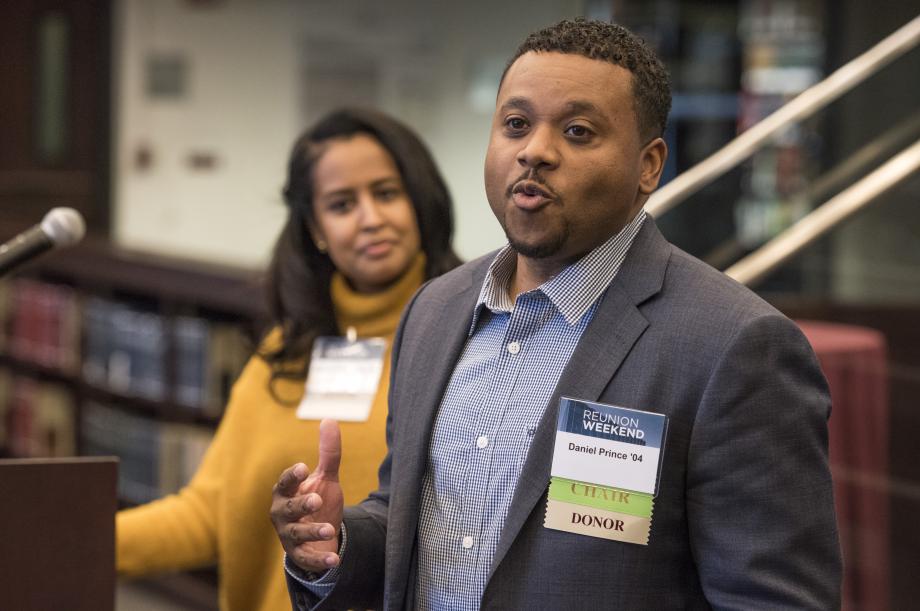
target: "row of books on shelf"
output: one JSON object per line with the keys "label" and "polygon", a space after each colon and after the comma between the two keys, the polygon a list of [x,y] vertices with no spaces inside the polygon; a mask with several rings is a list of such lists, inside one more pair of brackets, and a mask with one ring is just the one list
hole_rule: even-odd
{"label": "row of books on shelf", "polygon": [[17,358],[66,373],[74,373],[79,365],[80,315],[76,293],[72,288],[62,285],[48,284],[25,279],[0,284],[0,349]]}
{"label": "row of books on shelf", "polygon": [[0,448],[6,448],[6,454],[16,457],[60,457],[77,455],[78,445],[81,455],[119,456],[119,498],[128,503],[143,503],[177,491],[189,481],[197,469],[212,438],[210,427],[172,423],[130,414],[116,407],[90,402],[83,404],[78,414],[71,393],[62,385],[37,381],[31,378],[0,371]]}
{"label": "row of books on shelf", "polygon": [[52,457],[71,456],[75,454],[77,444],[75,422],[75,410],[72,395],[66,387],[56,384],[43,383],[29,377],[12,375],[9,371],[0,370],[0,448],[5,448],[5,453],[17,457]]}
{"label": "row of books on shelf", "polygon": [[238,325],[192,316],[167,316],[126,303],[94,296],[84,297],[71,287],[22,278],[0,285],[0,349],[15,358],[69,375],[80,376],[91,385],[127,396],[157,401],[172,401],[210,416],[217,416],[226,402],[230,387],[249,357],[250,347]]}
{"label": "row of books on shelf", "polygon": [[134,504],[144,503],[177,491],[189,481],[197,469],[212,439],[212,431],[200,426],[163,422],[130,414],[115,408],[94,403],[83,406],[81,417],[82,453],[86,455],[114,455],[120,458],[118,477],[119,499]]}

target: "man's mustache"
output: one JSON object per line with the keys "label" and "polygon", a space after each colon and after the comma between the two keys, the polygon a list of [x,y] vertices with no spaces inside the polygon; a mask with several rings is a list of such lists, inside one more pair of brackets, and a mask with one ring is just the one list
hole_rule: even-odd
{"label": "man's mustache", "polygon": [[521,191],[515,188],[523,182],[531,182],[536,184],[547,195],[552,198],[558,198],[552,188],[540,175],[536,170],[530,169],[524,173],[510,184],[506,190],[506,197],[510,198],[515,191]]}

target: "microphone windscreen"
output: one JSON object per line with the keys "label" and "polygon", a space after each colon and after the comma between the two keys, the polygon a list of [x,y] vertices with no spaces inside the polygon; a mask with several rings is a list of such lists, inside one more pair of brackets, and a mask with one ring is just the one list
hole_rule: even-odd
{"label": "microphone windscreen", "polygon": [[40,225],[42,230],[48,237],[55,247],[70,246],[80,241],[85,233],[85,223],[81,214],[73,208],[57,207],[49,211],[42,220]]}

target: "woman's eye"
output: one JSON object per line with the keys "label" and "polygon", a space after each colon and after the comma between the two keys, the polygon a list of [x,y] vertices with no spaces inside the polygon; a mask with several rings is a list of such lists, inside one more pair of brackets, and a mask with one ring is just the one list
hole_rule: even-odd
{"label": "woman's eye", "polygon": [[389,189],[382,189],[377,192],[377,198],[382,201],[391,201],[397,198],[401,192],[397,189],[391,188]]}
{"label": "woman's eye", "polygon": [[333,213],[341,214],[345,213],[349,210],[351,206],[350,201],[346,199],[340,200],[334,200],[327,203],[325,207],[329,211]]}

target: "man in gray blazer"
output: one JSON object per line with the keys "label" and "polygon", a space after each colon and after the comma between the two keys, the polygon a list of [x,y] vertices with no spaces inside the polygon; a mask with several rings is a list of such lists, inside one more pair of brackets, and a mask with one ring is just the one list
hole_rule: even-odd
{"label": "man in gray blazer", "polygon": [[[667,243],[641,208],[657,185],[667,154],[662,134],[671,102],[667,74],[643,42],[618,25],[568,20],[534,33],[524,42],[502,76],[484,174],[489,203],[508,236],[509,246],[426,284],[408,306],[393,345],[387,457],[380,468],[380,488],[358,506],[343,509],[336,473],[341,450],[334,422],[321,426],[321,462],[311,474],[301,463],[283,473],[273,495],[272,518],[287,555],[288,581],[294,608],[478,609],[581,608],[644,609],[830,609],[838,607],[841,567],[827,455],[828,392],[813,353],[796,326],[748,290]],[[667,416],[667,427],[647,541],[613,540],[564,525],[546,526],[557,417],[563,396]]]}

